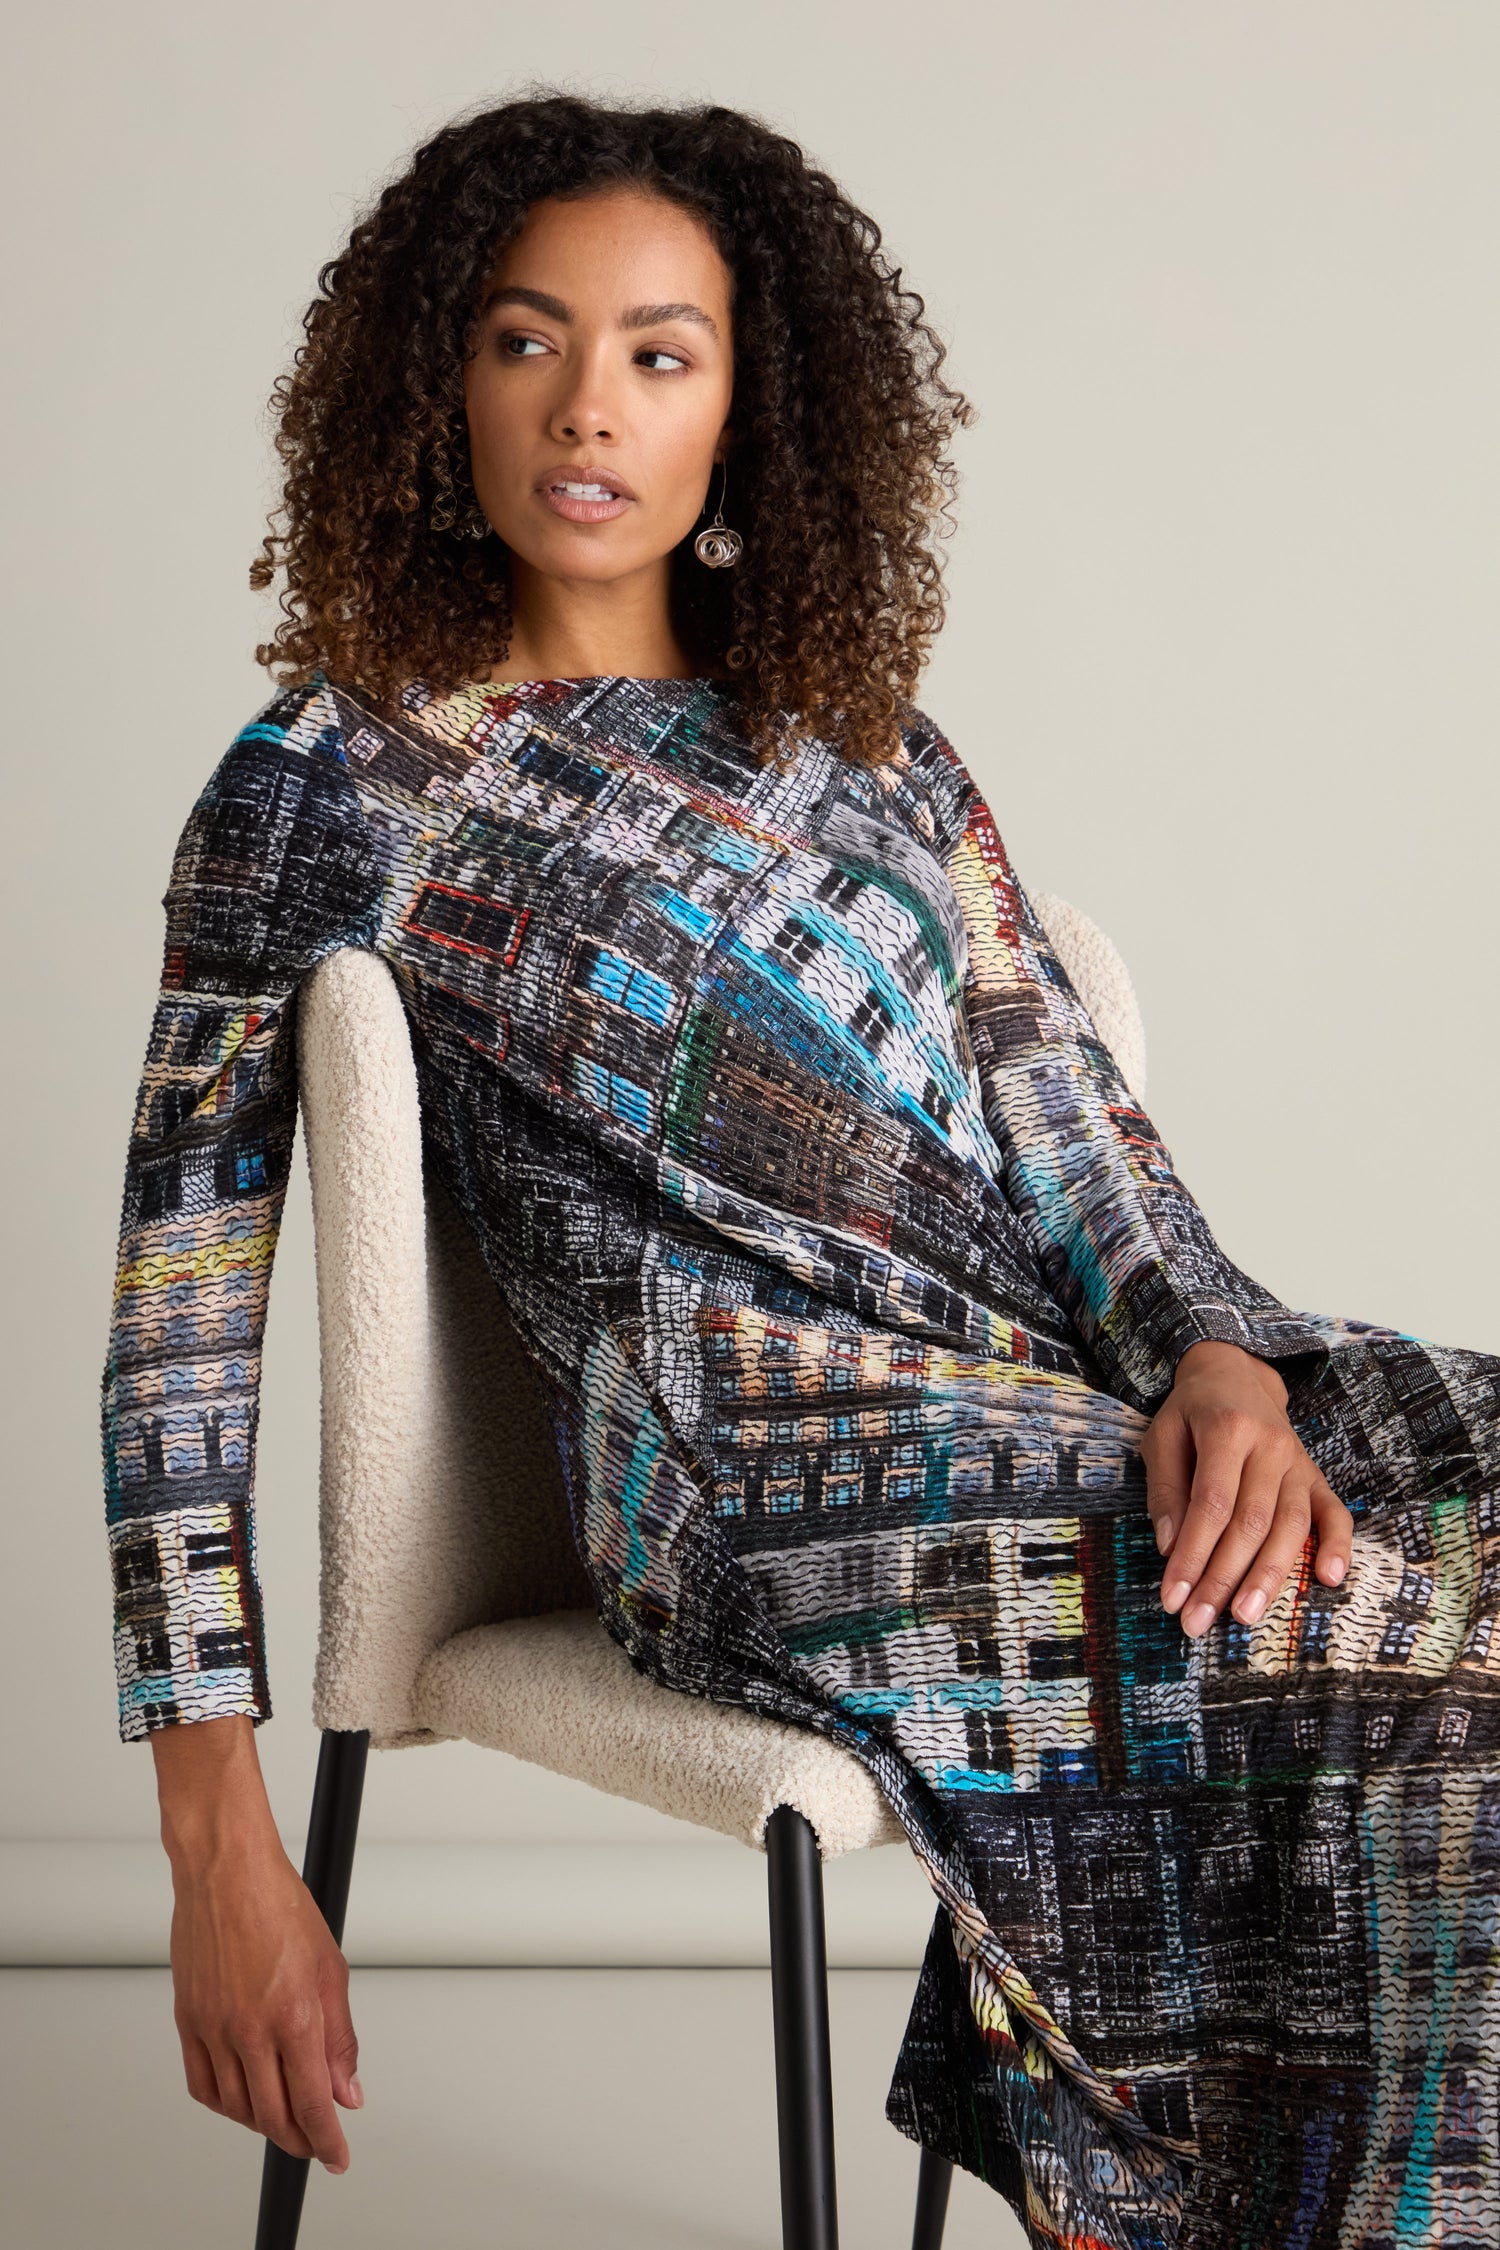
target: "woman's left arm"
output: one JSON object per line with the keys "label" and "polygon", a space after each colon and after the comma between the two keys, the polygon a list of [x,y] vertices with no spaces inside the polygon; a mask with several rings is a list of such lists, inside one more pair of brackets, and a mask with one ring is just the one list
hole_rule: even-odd
{"label": "woman's left arm", "polygon": [[1164,1568],[1161,1599],[1192,1638],[1203,1634],[1227,1603],[1237,1619],[1250,1626],[1262,1615],[1303,1556],[1311,1531],[1318,1536],[1314,1566],[1323,1583],[1336,1586],[1348,1571],[1354,1520],[1303,1447],[1286,1415],[1286,1386],[1274,1366],[1227,1344],[1205,1341],[1190,1346],[1179,1361],[1173,1387],[1141,1441],[1148,1483],[1147,1502]]}
{"label": "woman's left arm", "polygon": [[964,1004],[987,1123],[1001,1153],[1006,1194],[1026,1226],[1051,1289],[1088,1345],[1110,1390],[1154,1419],[1143,1445],[1151,1512],[1164,1556],[1163,1599],[1196,1635],[1229,1600],[1246,1623],[1264,1610],[1316,1526],[1319,1576],[1335,1584],[1347,1566],[1351,1520],[1300,1444],[1285,1411],[1287,1391],[1278,1367],[1317,1367],[1329,1345],[1315,1323],[1289,1308],[1227,1258],[1094,1025],[1011,866],[988,805],[951,745],[934,730],[915,753],[947,768],[948,840],[938,850],[961,911],[965,941]]}

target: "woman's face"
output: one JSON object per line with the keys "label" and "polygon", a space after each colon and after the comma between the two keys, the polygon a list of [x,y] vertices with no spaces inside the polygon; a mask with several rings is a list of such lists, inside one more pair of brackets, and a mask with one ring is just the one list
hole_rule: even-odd
{"label": "woman's face", "polygon": [[485,516],[521,563],[553,578],[601,583],[663,568],[665,557],[694,527],[728,448],[732,373],[729,271],[702,222],[668,199],[623,187],[572,201],[549,198],[535,205],[490,272],[483,301],[478,352],[465,366],[465,392],[474,486]]}

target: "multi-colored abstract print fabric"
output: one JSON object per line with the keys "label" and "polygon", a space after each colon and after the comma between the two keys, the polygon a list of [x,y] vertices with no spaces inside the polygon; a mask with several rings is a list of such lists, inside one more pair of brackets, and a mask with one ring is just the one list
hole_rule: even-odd
{"label": "multi-colored abstract print fabric", "polygon": [[[338,947],[370,948],[391,966],[413,1030],[429,1162],[460,1204],[546,1384],[578,1543],[607,1629],[659,1681],[816,1728],[864,1760],[898,1813],[939,1904],[886,2110],[895,2125],[993,2183],[1038,2243],[1078,2250],[1491,2250],[1500,2237],[1495,1976],[1500,1882],[1500,1360],[1360,1322],[1293,1313],[1226,1259],[1102,1043],[1012,871],[982,794],[939,730],[909,711],[894,764],[867,771],[813,742],[766,766],[749,752],[732,683],[608,678],[406,694],[387,712],[322,676],[275,695],[228,748],[187,819],[170,873],[163,968],[128,1156],[102,1419],[123,1738],[232,1711],[269,1716],[251,1502],[261,1343],[297,1112],[293,1015],[300,981]],[[1353,1568],[1336,1591],[1303,1570],[1251,1630],[1226,1619],[1195,1643],[1162,1610],[1138,1443],[1187,1345],[1213,1336],[1279,1362],[1297,1431],[1358,1520]]]}

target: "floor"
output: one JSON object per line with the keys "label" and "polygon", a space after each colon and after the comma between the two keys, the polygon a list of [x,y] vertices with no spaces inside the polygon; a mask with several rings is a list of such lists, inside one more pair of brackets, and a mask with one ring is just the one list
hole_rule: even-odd
{"label": "floor", "polygon": [[[762,1969],[354,1969],[351,1987],[366,2107],[345,2119],[352,2163],[340,2178],[312,2168],[299,2250],[714,2250],[777,2250],[780,2242],[769,1979]],[[185,2091],[166,1969],[62,1969],[0,1971],[4,2021],[1,2167],[7,2180],[5,2250],[169,2250],[210,2241],[223,2250],[250,2245],[263,2141],[194,2104]],[[841,2240],[846,2250],[908,2250],[918,2154],[883,2117],[883,2102],[915,1980],[913,1970],[837,1970],[830,1973]],[[955,2172],[944,2250],[1025,2250],[1024,2233],[1000,2198],[969,2174]]]}

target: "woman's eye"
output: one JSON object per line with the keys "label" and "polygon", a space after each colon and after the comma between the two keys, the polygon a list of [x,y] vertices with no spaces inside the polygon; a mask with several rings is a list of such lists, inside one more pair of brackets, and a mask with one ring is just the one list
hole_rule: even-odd
{"label": "woman's eye", "polygon": [[548,347],[539,339],[517,334],[508,334],[501,339],[502,349],[508,356],[523,357],[523,352],[515,347],[535,346],[538,350],[545,351]]}
{"label": "woman's eye", "polygon": [[[681,357],[660,347],[649,347],[636,356],[641,359],[652,359],[665,360],[669,367],[683,368],[687,363]],[[654,368],[649,371],[658,372],[663,370]]]}

